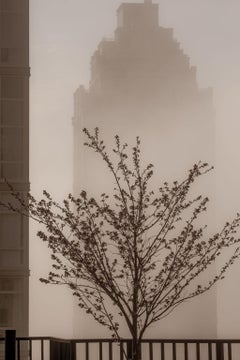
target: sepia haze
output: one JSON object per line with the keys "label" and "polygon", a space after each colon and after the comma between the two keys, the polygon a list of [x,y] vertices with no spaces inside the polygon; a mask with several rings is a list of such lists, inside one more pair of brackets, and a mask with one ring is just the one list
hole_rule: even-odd
{"label": "sepia haze", "polygon": [[[72,127],[73,105],[72,95],[81,83],[87,88],[90,77],[90,59],[103,37],[113,38],[117,24],[115,14],[122,1],[94,1],[88,2],[71,0],[67,3],[62,0],[32,0],[30,16],[31,30],[31,155],[31,186],[33,193],[39,196],[44,187],[59,199],[72,191],[73,175],[72,155],[73,151]],[[239,64],[240,52],[237,35],[239,31],[238,16],[240,5],[237,1],[201,1],[169,1],[159,1],[159,14],[161,26],[174,29],[174,38],[179,41],[184,51],[190,58],[191,65],[197,67],[197,79],[200,88],[212,87],[214,91],[214,103],[216,114],[215,128],[216,178],[216,224],[221,224],[226,218],[231,217],[240,207],[238,184],[240,179],[239,170],[239,99],[240,75]],[[32,224],[30,247],[30,331],[31,335],[48,334],[69,337],[73,335],[72,323],[75,316],[72,307],[72,295],[65,289],[43,286],[37,279],[48,272],[50,264],[48,249],[35,237],[36,226]],[[236,285],[240,265],[236,263],[224,283],[220,284],[218,289],[217,326],[217,334],[221,337],[239,337],[240,326],[236,315],[240,296],[240,291]],[[178,169],[177,173],[161,172],[161,161],[156,164],[157,158],[151,158],[150,152],[146,156],[147,160],[155,163],[157,177],[163,180],[168,180],[168,175],[179,178],[184,175],[187,167]],[[190,312],[195,308],[187,304],[184,309]],[[198,329],[198,323],[194,322],[195,334]],[[200,141],[204,145],[204,136]]]}
{"label": "sepia haze", "polygon": [[[99,199],[99,192],[111,192],[113,179],[93,152],[84,146],[85,139],[82,133],[83,126],[93,130],[96,126],[100,127],[100,137],[104,136],[109,145],[117,132],[123,142],[134,143],[137,134],[141,139],[141,161],[147,163],[150,159],[155,165],[155,176],[152,186],[155,191],[160,184],[159,176],[173,180],[181,175],[183,171],[201,158],[213,163],[214,154],[214,115],[211,89],[199,89],[196,79],[196,68],[190,65],[189,59],[174,36],[171,28],[162,27],[159,23],[158,4],[145,3],[122,3],[117,10],[117,26],[112,39],[103,39],[99,44],[91,59],[91,75],[89,88],[81,86],[74,92],[74,114],[73,118],[74,150],[74,195],[78,196],[82,187]],[[161,321],[160,326],[149,328],[148,336],[168,337],[191,336],[216,336],[216,292],[211,292],[209,296],[195,305],[199,315],[186,318],[185,312],[175,312],[170,321]],[[87,337],[98,336],[100,330],[76,307],[73,326],[75,336]],[[187,307],[188,312],[197,313],[195,309]],[[213,185],[208,181],[208,185],[214,190]],[[207,321],[202,321],[205,314]],[[208,221],[212,218],[209,213]],[[198,327],[193,326],[197,321]],[[182,324],[184,320],[184,330]]]}

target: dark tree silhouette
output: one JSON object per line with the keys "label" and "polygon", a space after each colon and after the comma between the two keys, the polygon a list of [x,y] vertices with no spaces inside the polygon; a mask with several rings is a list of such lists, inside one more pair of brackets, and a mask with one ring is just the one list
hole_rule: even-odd
{"label": "dark tree silhouette", "polygon": [[[104,143],[99,137],[98,129],[92,134],[84,129],[87,140],[86,145],[98,153],[112,174],[114,183],[114,194],[112,199],[105,193],[100,195],[99,200],[88,196],[87,191],[82,191],[77,199],[71,193],[61,206],[45,190],[43,200],[38,201],[29,193],[27,203],[12,189],[13,196],[22,204],[19,210],[8,204],[12,210],[21,212],[44,225],[46,229],[38,232],[38,236],[47,243],[52,252],[53,268],[47,279],[40,279],[46,283],[67,285],[78,299],[79,306],[101,324],[107,326],[117,340],[121,336],[119,322],[122,317],[126,323],[132,338],[133,360],[141,359],[140,342],[147,328],[167,315],[175,308],[183,302],[206,292],[219,280],[223,278],[226,271],[240,253],[239,238],[235,235],[240,222],[240,217],[238,213],[233,221],[225,224],[222,230],[208,239],[204,232],[205,226],[200,226],[197,219],[206,209],[208,198],[199,196],[189,200],[189,192],[195,180],[212,170],[208,164],[199,162],[192,167],[183,181],[170,184],[165,182],[156,192],[149,189],[149,182],[153,175],[153,165],[149,164],[146,168],[142,169],[140,163],[140,142],[139,137],[129,155],[127,143],[122,145],[117,135],[113,151],[117,159],[115,163],[111,160]],[[201,276],[227,247],[232,247],[232,253],[223,267],[208,280]]]}

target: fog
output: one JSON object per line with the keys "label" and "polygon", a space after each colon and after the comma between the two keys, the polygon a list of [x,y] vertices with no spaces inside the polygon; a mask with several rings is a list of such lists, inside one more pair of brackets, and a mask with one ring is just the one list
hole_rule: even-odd
{"label": "fog", "polygon": [[[73,147],[72,138],[73,94],[80,84],[88,86],[90,75],[90,59],[102,38],[113,37],[116,26],[116,10],[122,1],[110,0],[92,1],[71,0],[31,0],[30,18],[31,82],[30,105],[30,117],[31,141],[30,154],[31,188],[33,193],[40,197],[42,189],[48,189],[56,198],[60,199],[73,190]],[[216,158],[215,165],[217,201],[216,224],[222,224],[224,220],[233,216],[235,212],[240,210],[240,195],[238,190],[240,178],[239,152],[240,148],[238,140],[240,127],[239,123],[240,105],[240,60],[239,35],[240,31],[239,16],[240,4],[238,0],[216,0],[208,1],[182,0],[159,0],[160,26],[174,28],[174,36],[180,43],[185,52],[190,58],[191,64],[197,67],[198,84],[202,88],[212,87],[216,114],[215,136],[216,140]],[[71,295],[66,289],[43,285],[38,281],[39,277],[46,275],[50,268],[49,251],[35,235],[37,227],[32,223],[30,237],[30,335],[51,335],[69,337],[73,336],[72,324],[74,315]],[[237,316],[240,297],[240,290],[238,284],[239,263],[233,266],[225,282],[221,283],[218,288],[218,336],[223,337],[239,337],[240,322]],[[189,313],[195,309],[190,306]]]}

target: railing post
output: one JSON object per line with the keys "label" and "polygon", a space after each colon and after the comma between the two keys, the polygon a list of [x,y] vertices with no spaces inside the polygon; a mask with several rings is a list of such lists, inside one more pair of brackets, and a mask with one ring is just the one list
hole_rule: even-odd
{"label": "railing post", "polygon": [[5,360],[15,360],[16,354],[16,330],[6,330],[5,333]]}
{"label": "railing post", "polygon": [[76,342],[72,341],[70,343],[70,359],[72,360],[76,360]]}
{"label": "railing post", "polygon": [[216,344],[216,359],[219,360],[224,360],[224,352],[223,343],[219,342],[218,342]]}
{"label": "railing post", "polygon": [[133,351],[132,340],[128,340],[127,343],[127,360],[132,360],[132,355]]}

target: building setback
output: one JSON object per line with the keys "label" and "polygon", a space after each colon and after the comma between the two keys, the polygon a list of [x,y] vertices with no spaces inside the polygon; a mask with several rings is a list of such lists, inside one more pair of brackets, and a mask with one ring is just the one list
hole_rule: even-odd
{"label": "building setback", "polygon": [[[0,0],[0,197],[2,201],[13,201],[8,192],[8,188],[4,181],[4,177],[24,196],[29,189],[29,0]],[[29,271],[28,250],[29,246],[28,225],[28,219],[18,214],[0,208],[0,330],[11,328],[17,330],[17,335],[28,336],[29,280]]]}
{"label": "building setback", "polygon": [[[74,192],[77,196],[81,188],[86,188],[94,194],[105,191],[98,188],[105,182],[98,173],[102,168],[94,157],[83,145],[84,140],[81,129],[85,127],[91,130],[98,126],[107,142],[117,133],[126,141],[132,141],[138,134],[143,141],[143,153],[150,162],[160,164],[161,180],[175,179],[195,162],[200,160],[213,162],[214,156],[214,113],[211,89],[200,89],[197,83],[196,68],[190,64],[190,60],[174,37],[173,30],[159,26],[159,5],[146,0],[144,3],[122,3],[117,11],[117,26],[114,39],[103,39],[91,59],[91,74],[89,88],[81,86],[77,89],[74,95],[74,114],[73,119],[74,141]],[[198,315],[204,312],[208,320],[204,322],[200,317],[200,330],[191,333],[192,326],[197,323],[195,318],[188,318],[185,324],[184,331],[176,326],[171,333],[171,325],[166,324],[164,336],[201,336],[216,336],[216,298],[214,292],[207,300],[203,300]],[[186,318],[182,312],[178,318]]]}

